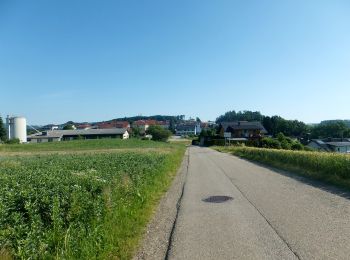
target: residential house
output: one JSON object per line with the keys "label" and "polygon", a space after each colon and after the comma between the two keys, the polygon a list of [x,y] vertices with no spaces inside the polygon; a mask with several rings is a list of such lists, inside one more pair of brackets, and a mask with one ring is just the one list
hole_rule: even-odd
{"label": "residential house", "polygon": [[149,127],[149,126],[153,125],[157,125],[157,121],[155,120],[138,120],[134,122],[133,122],[132,126],[135,128],[138,128],[140,132],[140,134],[145,134]]}
{"label": "residential house", "polygon": [[192,121],[186,121],[188,122],[181,123],[177,125],[175,131],[177,136],[195,135],[199,135],[201,133],[202,127],[201,129],[201,124],[200,122]]}
{"label": "residential house", "polygon": [[225,137],[228,136],[231,138],[239,138],[254,139],[259,138],[267,134],[267,132],[263,125],[262,126],[261,122],[256,121],[252,122],[244,121],[236,121],[232,122],[224,122],[220,123],[220,127],[223,131],[225,133]]}
{"label": "residential house", "polygon": [[327,152],[346,153],[350,153],[350,140],[348,139],[334,139],[328,138],[330,139],[319,140],[321,139],[315,139],[311,140],[309,144],[307,146],[312,149],[314,150]]}

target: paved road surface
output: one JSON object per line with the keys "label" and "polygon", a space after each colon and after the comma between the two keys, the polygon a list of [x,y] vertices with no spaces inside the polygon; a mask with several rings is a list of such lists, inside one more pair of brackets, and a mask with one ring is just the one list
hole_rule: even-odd
{"label": "paved road surface", "polygon": [[[304,178],[296,178],[273,171],[230,155],[221,153],[206,148],[190,147],[189,152],[189,168],[182,198],[168,254],[168,259],[350,259],[350,200],[342,196],[330,192],[309,183]],[[201,200],[214,195],[225,195],[234,199],[223,203],[208,203]]]}

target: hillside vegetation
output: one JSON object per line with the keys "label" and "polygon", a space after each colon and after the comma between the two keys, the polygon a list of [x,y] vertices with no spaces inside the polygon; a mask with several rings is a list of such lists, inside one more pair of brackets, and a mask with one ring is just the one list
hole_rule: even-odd
{"label": "hillside vegetation", "polygon": [[[97,153],[58,154],[1,157],[0,165],[0,259],[7,257],[22,259],[126,259],[131,258],[154,208],[172,180],[181,162],[185,149],[185,145],[139,141],[100,140],[84,142],[81,141],[43,144],[35,146],[28,145],[14,146],[16,151],[34,151],[45,150],[96,149]],[[116,146],[134,148],[134,151],[115,151],[99,153],[97,149]],[[154,147],[154,151],[143,152],[135,148]]]}
{"label": "hillside vegetation", "polygon": [[331,153],[312,152],[269,149],[246,147],[216,147],[216,150],[227,152],[240,157],[270,165],[278,168],[295,172],[316,179],[321,180],[350,189],[350,155],[346,155]]}

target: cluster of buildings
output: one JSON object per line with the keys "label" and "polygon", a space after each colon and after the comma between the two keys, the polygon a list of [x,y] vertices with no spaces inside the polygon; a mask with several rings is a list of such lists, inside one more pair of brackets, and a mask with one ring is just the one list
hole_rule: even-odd
{"label": "cluster of buildings", "polygon": [[[131,133],[137,129],[140,135],[145,135],[150,126],[157,125],[165,129],[170,129],[170,121],[144,120],[138,120],[131,123],[131,124],[127,121],[119,121],[113,120],[113,121],[94,123],[69,124],[72,129],[66,130],[64,129],[64,125],[55,125],[51,124],[43,127],[41,132],[35,133],[27,137],[27,142],[33,143],[52,142],[79,139],[90,139],[113,138],[128,139]],[[208,127],[209,123],[199,123],[192,120],[188,120],[176,125],[175,130],[176,135],[182,136],[189,135],[199,135],[202,129]]]}
{"label": "cluster of buildings", "polygon": [[310,142],[307,146],[314,150],[328,152],[346,153],[350,153],[350,138],[329,138],[325,139],[315,139],[310,141]]}
{"label": "cluster of buildings", "polygon": [[[138,120],[131,123],[127,121],[120,121],[114,120],[106,122],[72,124],[69,126],[73,129],[65,130],[63,125],[48,125],[35,133],[27,136],[27,130],[26,119],[23,117],[11,117],[7,116],[6,121],[8,135],[8,139],[18,138],[21,143],[29,142],[32,143],[53,142],[78,139],[92,139],[111,138],[128,139],[133,131],[137,129],[140,135],[146,135],[146,132],[151,125],[158,125],[165,129],[170,129],[171,125],[169,121],[146,120]],[[226,122],[222,122],[218,125],[213,122],[199,122],[195,120],[183,120],[172,127],[176,135],[183,136],[199,135],[203,130],[214,129],[219,129],[220,135],[230,142],[242,142],[262,138],[268,134],[262,123],[257,121],[253,122],[244,121]],[[311,140],[307,146],[315,150],[327,152],[350,153],[350,139],[342,138],[328,138],[326,139],[319,139]]]}

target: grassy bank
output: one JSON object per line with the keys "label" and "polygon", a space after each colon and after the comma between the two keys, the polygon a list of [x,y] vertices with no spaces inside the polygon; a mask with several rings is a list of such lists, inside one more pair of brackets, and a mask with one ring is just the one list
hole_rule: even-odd
{"label": "grassy bank", "polygon": [[217,147],[214,149],[224,152],[228,152],[239,157],[255,161],[288,171],[292,171],[305,176],[320,180],[350,189],[350,156],[341,154],[329,153],[294,151],[280,150],[259,148],[241,147],[233,147],[229,148],[221,147]]}
{"label": "grassy bank", "polygon": [[[185,149],[184,145],[175,145],[156,143],[151,145],[167,148],[167,153],[161,149],[145,153],[135,151],[129,152],[116,152],[89,154],[49,155],[0,158],[0,258],[10,255],[15,258],[31,259],[130,259],[134,252],[145,228],[162,195],[168,188],[182,160]],[[135,143],[130,143],[135,147],[140,147]],[[67,143],[69,148],[74,143]]]}

